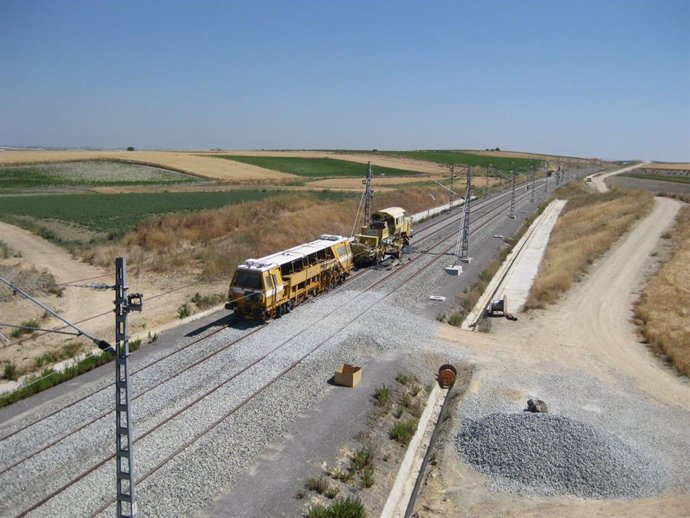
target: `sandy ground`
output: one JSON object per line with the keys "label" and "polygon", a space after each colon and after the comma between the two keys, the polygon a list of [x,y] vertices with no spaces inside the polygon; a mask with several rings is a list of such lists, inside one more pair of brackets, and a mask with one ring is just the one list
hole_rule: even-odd
{"label": "sandy ground", "polygon": [[155,151],[30,151],[0,151],[0,165],[9,164],[22,164],[101,159],[109,159],[122,160],[149,165],[156,165],[210,179],[224,181],[255,181],[299,179],[299,177],[243,163],[211,157],[199,156],[195,153]]}
{"label": "sandy ground", "polygon": [[[33,266],[40,270],[46,269],[54,275],[58,284],[77,284],[88,285],[95,283],[114,284],[114,265],[110,271],[98,268],[74,259],[68,252],[29,232],[0,221],[0,234],[2,241],[21,254],[21,262],[26,266]],[[204,294],[225,292],[225,286],[202,284],[192,278],[170,278],[147,276],[139,276],[135,270],[129,269],[130,293],[144,292],[145,305],[143,314],[132,313],[130,321],[130,335],[177,318],[177,308],[197,292]],[[89,319],[79,326],[94,337],[110,340],[114,339],[113,290],[103,291],[67,286],[62,297],[48,296],[38,296],[39,300],[68,320],[74,323]],[[35,357],[55,349],[67,339],[64,335],[51,334],[12,340],[12,344],[0,348],[0,360],[12,361],[19,366],[31,366]],[[18,296],[0,302],[0,313],[4,322],[16,324],[42,315],[44,310]],[[40,323],[42,327],[49,329],[59,328],[65,324],[52,317]],[[153,296],[156,302],[146,304]],[[2,329],[3,334],[9,334],[9,329]],[[101,314],[105,314],[97,318],[89,318]]]}
{"label": "sandy ground", "polygon": [[[632,303],[644,279],[644,275],[661,235],[671,225],[681,203],[665,198],[657,198],[653,212],[597,264],[590,275],[557,306],[522,316],[518,322],[494,319],[492,334],[484,335],[446,326],[440,332],[441,338],[454,342],[470,352],[470,361],[476,364],[482,380],[498,379],[506,368],[536,373],[550,365],[573,369],[610,387],[612,391],[627,391],[631,387],[656,405],[686,413],[690,412],[690,384],[654,357],[638,340],[630,320]],[[431,477],[422,504],[428,506],[421,516],[506,516],[688,516],[690,494],[676,494],[631,501],[613,501],[591,500],[569,497],[535,498],[490,492],[482,476],[457,459],[452,445],[445,448],[443,473]],[[501,396],[523,406],[526,394],[521,388]],[[469,391],[488,390],[474,378]]]}

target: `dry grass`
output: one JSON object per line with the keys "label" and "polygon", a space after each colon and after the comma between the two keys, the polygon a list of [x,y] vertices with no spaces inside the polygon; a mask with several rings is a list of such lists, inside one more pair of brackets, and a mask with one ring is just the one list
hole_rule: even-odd
{"label": "dry grass", "polygon": [[690,247],[690,207],[682,207],[677,217],[675,226],[668,236],[672,243],[673,252],[647,286],[635,307],[635,316],[641,333],[645,340],[656,353],[667,356],[675,367],[686,376],[690,376],[690,309]]}
{"label": "dry grass", "polygon": [[[249,202],[197,213],[170,215],[153,218],[140,224],[126,236],[120,246],[105,246],[89,250],[82,255],[90,263],[106,266],[119,253],[126,253],[132,266],[148,271],[161,272],[183,271],[196,273],[208,280],[228,277],[239,263],[248,258],[256,258],[312,240],[324,233],[350,235],[358,203],[357,199],[328,202],[307,193],[294,193],[257,202]],[[423,190],[379,193],[375,199],[375,209],[391,206],[403,206],[411,213],[439,204]]]}
{"label": "dry grass", "polygon": [[567,197],[569,200],[551,234],[544,258],[525,305],[525,310],[540,308],[553,303],[587,272],[591,264],[612,246],[617,239],[631,228],[632,224],[650,212],[654,202],[652,194],[639,191],[626,191],[616,190],[600,194],[588,192],[583,185],[571,185],[559,191],[559,197]]}
{"label": "dry grass", "polygon": [[644,165],[644,169],[650,169],[671,170],[690,170],[690,163],[652,163]]}

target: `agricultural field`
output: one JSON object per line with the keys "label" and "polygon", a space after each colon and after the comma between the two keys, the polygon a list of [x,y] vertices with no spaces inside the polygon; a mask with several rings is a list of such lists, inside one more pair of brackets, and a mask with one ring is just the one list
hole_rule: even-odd
{"label": "agricultural field", "polygon": [[142,185],[179,184],[202,183],[200,178],[177,172],[156,167],[129,163],[106,161],[82,161],[78,162],[52,163],[29,165],[0,165],[0,193],[7,193],[30,190],[75,188],[84,187]]}
{"label": "agricultural field", "polygon": [[483,155],[473,154],[459,151],[445,150],[423,150],[421,151],[385,151],[386,154],[411,158],[417,160],[427,161],[445,164],[456,164],[486,167],[490,165],[504,172],[512,170],[517,171],[525,171],[533,167],[538,170],[543,167],[544,161],[537,159]]}
{"label": "agricultural field", "polygon": [[686,184],[690,184],[690,176],[677,176],[657,174],[649,174],[645,171],[641,172],[642,173],[633,172],[623,175],[625,176],[650,180],[671,182],[678,183]]}
{"label": "agricultural field", "polygon": [[[193,212],[246,202],[262,200],[268,197],[280,195],[280,191],[252,190],[238,190],[223,192],[198,192],[102,194],[76,194],[3,197],[0,206],[0,219],[30,229],[49,239],[59,242],[84,242],[79,236],[84,234],[92,242],[118,239],[144,219],[156,215]],[[338,195],[324,192],[323,197],[333,197]],[[59,228],[66,226],[71,228]]]}
{"label": "agricultural field", "polygon": [[297,177],[243,163],[219,160],[207,155],[203,157],[197,153],[165,151],[86,151],[80,150],[74,151],[20,150],[6,150],[0,152],[0,165],[26,165],[59,162],[66,162],[100,160],[117,161],[159,167],[212,180],[227,182],[244,182],[257,184],[270,182],[277,183],[298,179]]}
{"label": "agricultural field", "polygon": [[[264,168],[298,176],[314,178],[335,177],[365,177],[367,170],[366,166],[359,163],[329,158],[314,158],[271,156],[214,155],[213,155],[215,157],[244,163]],[[407,170],[378,166],[374,166],[374,176],[419,176],[423,173]]]}
{"label": "agricultural field", "polygon": [[690,184],[690,164],[672,164],[657,163],[653,164],[647,164],[643,167],[636,169],[625,174],[625,176],[650,180],[671,182],[685,184]]}

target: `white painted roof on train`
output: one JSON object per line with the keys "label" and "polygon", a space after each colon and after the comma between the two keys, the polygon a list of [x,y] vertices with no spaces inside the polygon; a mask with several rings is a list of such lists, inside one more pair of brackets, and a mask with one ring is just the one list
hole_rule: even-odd
{"label": "white painted roof on train", "polygon": [[395,218],[400,217],[405,215],[405,211],[403,208],[399,207],[392,207],[384,209],[375,212],[378,213],[385,213]]}
{"label": "white painted roof on train", "polygon": [[248,259],[237,268],[247,269],[255,271],[265,271],[272,267],[289,263],[298,258],[303,257],[318,251],[327,249],[335,244],[348,242],[350,240],[342,236],[324,234],[319,239],[296,246],[292,248],[257,259]]}

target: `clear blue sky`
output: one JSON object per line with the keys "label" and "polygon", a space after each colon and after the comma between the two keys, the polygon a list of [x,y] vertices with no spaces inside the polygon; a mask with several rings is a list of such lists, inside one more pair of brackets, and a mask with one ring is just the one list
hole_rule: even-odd
{"label": "clear blue sky", "polygon": [[495,148],[620,159],[633,158],[690,162],[690,0],[362,1],[355,0],[211,1],[0,0],[0,145],[170,149],[215,148],[239,149],[338,148],[358,149]]}

